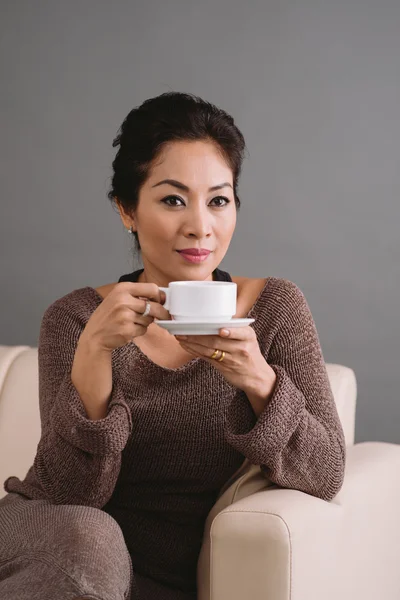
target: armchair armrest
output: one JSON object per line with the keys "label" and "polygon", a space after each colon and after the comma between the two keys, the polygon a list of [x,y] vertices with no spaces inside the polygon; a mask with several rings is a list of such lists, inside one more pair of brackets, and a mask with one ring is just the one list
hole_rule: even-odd
{"label": "armchair armrest", "polygon": [[199,576],[199,600],[241,600],[246,597],[255,600],[344,600],[383,598],[393,600],[400,598],[400,573],[397,560],[400,555],[400,445],[375,442],[365,442],[348,448],[345,480],[342,489],[330,503],[295,490],[282,489],[275,486],[258,491],[225,507],[213,518],[210,528],[209,565],[202,555]]}

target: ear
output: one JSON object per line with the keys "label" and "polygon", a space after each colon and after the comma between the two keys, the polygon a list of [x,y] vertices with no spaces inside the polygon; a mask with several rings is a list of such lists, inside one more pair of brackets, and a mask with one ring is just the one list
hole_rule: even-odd
{"label": "ear", "polygon": [[135,219],[132,217],[130,217],[130,219],[127,225],[127,228],[130,229],[131,229],[132,226],[132,231],[135,232],[137,231],[136,222],[135,224]]}
{"label": "ear", "polygon": [[130,229],[132,227],[134,232],[135,230],[136,232],[136,226],[134,217],[132,215],[128,215],[125,211],[122,205],[118,200],[117,197],[114,197],[115,201],[117,207],[123,224],[126,229]]}

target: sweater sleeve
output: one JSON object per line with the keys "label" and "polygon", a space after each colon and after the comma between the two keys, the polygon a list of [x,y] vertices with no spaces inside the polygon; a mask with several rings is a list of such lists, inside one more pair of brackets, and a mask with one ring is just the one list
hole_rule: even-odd
{"label": "sweater sleeve", "polygon": [[[121,467],[121,455],[132,429],[131,413],[118,382],[114,381],[107,415],[102,419],[94,421],[88,418],[83,404],[78,393],[71,380],[72,366],[77,343],[84,326],[82,318],[67,306],[62,306],[57,302],[48,308],[43,317],[40,330],[38,354],[39,368],[39,396],[41,423],[41,435],[32,469],[33,475],[48,499],[57,504],[72,504],[87,505],[100,508],[105,505],[113,493]],[[7,479],[7,491],[13,491],[12,478]]]}
{"label": "sweater sleeve", "polygon": [[259,465],[266,477],[279,486],[300,490],[325,500],[332,500],[343,484],[346,451],[344,435],[331,389],[316,327],[306,299],[300,289],[293,283],[287,280],[280,280],[286,283],[279,291],[279,309],[274,336],[267,359],[276,376],[276,382],[272,394],[258,418],[254,415],[253,425],[250,430],[243,426],[243,416],[248,408],[248,399],[243,391],[239,390],[228,410],[226,424],[226,440],[254,464]]}

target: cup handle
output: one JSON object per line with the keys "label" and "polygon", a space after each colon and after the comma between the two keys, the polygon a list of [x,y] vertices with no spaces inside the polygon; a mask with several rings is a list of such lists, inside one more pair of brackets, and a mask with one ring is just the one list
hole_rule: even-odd
{"label": "cup handle", "polygon": [[170,305],[170,289],[167,287],[160,287],[159,285],[159,289],[165,292],[166,298],[165,302],[163,306],[169,311]]}

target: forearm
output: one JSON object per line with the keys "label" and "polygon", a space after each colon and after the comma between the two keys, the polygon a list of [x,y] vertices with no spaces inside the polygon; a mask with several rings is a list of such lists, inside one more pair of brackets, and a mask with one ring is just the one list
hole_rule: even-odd
{"label": "forearm", "polygon": [[[341,425],[335,409],[329,388],[321,388],[314,401],[322,408],[330,402],[333,411],[317,418],[309,409],[303,392],[299,390],[283,368],[277,365],[272,365],[277,375],[273,392],[253,425],[245,431],[238,419],[238,411],[233,402],[227,415],[226,432],[228,441],[254,464],[259,464],[270,480],[281,486],[303,491],[327,500],[332,499],[340,488],[343,481],[345,461],[345,445]],[[238,403],[248,400],[248,395],[238,394]]]}
{"label": "forearm", "polygon": [[[265,342],[260,345],[265,362],[276,373],[276,380],[271,393],[268,389],[268,382],[273,382],[267,377],[266,388],[261,384],[255,387],[250,381],[250,389],[239,393],[227,412],[225,426],[225,436],[229,443],[253,464],[257,464],[273,482],[284,487],[301,490],[327,500],[332,499],[341,487],[344,478],[346,448],[343,430],[338,414],[316,328],[310,309],[303,293],[292,281],[275,279],[275,289],[271,288],[272,298],[258,318],[265,332]],[[243,416],[250,403],[257,417],[243,426]],[[261,366],[254,372],[263,374],[265,366]],[[266,333],[274,331],[272,343]],[[266,399],[263,403],[263,393]]]}
{"label": "forearm", "polygon": [[38,446],[33,468],[41,488],[52,502],[59,504],[68,504],[89,505],[94,507],[101,508],[108,502],[114,490],[121,466],[121,453],[108,453],[104,455],[93,455],[73,446],[53,429],[48,431],[46,435],[42,437]]}
{"label": "forearm", "polygon": [[[111,395],[107,402],[103,416],[97,407],[88,404],[87,399],[91,402],[99,399],[92,393],[86,395],[74,385],[70,374],[67,370],[62,380],[57,381],[57,391],[52,392],[51,385],[44,377],[41,386],[41,397],[43,407],[51,400],[51,407],[43,420],[44,425],[34,464],[36,476],[47,496],[57,503],[87,504],[101,508],[108,500],[113,492],[121,465],[121,455],[131,432],[131,415],[118,382],[113,383]],[[47,371],[42,360],[42,372]],[[78,367],[86,364],[77,362]],[[86,409],[82,397],[86,399]]]}
{"label": "forearm", "polygon": [[[113,492],[119,473],[123,452],[132,430],[132,415],[124,396],[124,391],[117,376],[112,371],[111,354],[100,353],[91,346],[84,343],[83,331],[84,323],[69,311],[61,310],[56,303],[47,310],[42,320],[38,351],[39,383],[39,401],[42,433],[32,471],[33,485],[39,485],[49,499],[56,503],[85,504],[100,507],[106,502]],[[18,478],[11,478],[8,491],[18,490]]]}
{"label": "forearm", "polygon": [[82,335],[78,343],[75,354],[71,374],[71,379],[81,399],[89,419],[94,420],[105,418],[107,414],[108,405],[112,391],[112,371],[111,352],[101,351],[91,342]]}
{"label": "forearm", "polygon": [[249,383],[245,390],[246,396],[248,399],[257,418],[258,418],[265,408],[273,394],[276,382],[276,375],[272,368],[266,363],[265,370],[258,375],[257,379]]}

